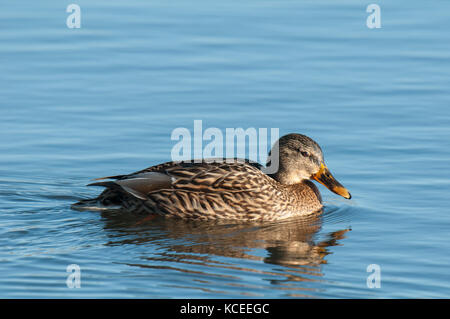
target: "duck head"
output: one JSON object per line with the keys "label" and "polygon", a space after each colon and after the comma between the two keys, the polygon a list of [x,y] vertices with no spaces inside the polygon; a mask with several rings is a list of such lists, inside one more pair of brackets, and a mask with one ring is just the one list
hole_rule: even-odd
{"label": "duck head", "polygon": [[277,141],[269,154],[268,161],[268,166],[273,159],[277,149],[279,154],[278,160],[279,164],[277,172],[269,175],[282,184],[293,184],[300,183],[305,180],[315,180],[323,185],[333,192],[347,199],[351,199],[351,195],[347,189],[335,179],[325,164],[322,151],[319,145],[313,140],[305,135],[292,133],[284,136]]}

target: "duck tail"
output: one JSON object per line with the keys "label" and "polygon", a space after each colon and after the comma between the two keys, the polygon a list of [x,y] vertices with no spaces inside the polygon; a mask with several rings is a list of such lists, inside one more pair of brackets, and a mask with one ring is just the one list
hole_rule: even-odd
{"label": "duck tail", "polygon": [[93,199],[80,200],[79,202],[78,202],[71,205],[71,209],[73,209],[79,211],[102,211],[109,210],[120,207],[116,207],[106,206],[97,198]]}
{"label": "duck tail", "polygon": [[114,185],[113,182],[101,182],[97,183],[91,184],[87,186],[103,186],[108,188],[96,198],[90,199],[85,199],[71,205],[71,208],[78,211],[98,211],[115,210],[119,210],[123,207],[120,204],[120,200],[116,191],[114,191],[117,185]]}

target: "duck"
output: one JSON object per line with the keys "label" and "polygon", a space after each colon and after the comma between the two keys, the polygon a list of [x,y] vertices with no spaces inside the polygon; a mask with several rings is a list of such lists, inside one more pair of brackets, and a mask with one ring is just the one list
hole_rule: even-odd
{"label": "duck", "polygon": [[[207,220],[272,221],[311,214],[322,210],[323,204],[320,192],[313,180],[323,185],[331,191],[347,199],[351,199],[351,194],[331,173],[325,163],[321,147],[311,138],[302,134],[292,133],[283,136],[276,141],[269,152],[266,166],[246,159],[207,159],[184,161],[173,161],[160,164],[129,174],[103,177],[88,185],[105,187],[104,191],[96,198],[82,200],[70,206],[77,211],[104,211],[109,210],[127,214],[172,217],[184,219]],[[273,165],[276,169],[268,170]]]}

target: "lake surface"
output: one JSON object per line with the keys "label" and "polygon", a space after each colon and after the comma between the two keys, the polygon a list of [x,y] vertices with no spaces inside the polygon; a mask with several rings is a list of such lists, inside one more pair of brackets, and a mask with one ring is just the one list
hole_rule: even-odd
{"label": "lake surface", "polygon": [[[450,213],[449,209],[450,179],[450,2],[380,1],[382,29],[369,29],[366,24],[368,2],[360,1],[173,1],[76,1],[81,8],[81,29],[69,29],[66,25],[66,3],[44,0],[36,2],[11,1],[0,12],[0,298],[10,298],[450,298]],[[324,214],[272,223],[205,223],[158,219],[142,223],[122,216],[70,210],[70,205],[80,199],[96,196],[101,189],[85,187],[95,177],[128,173],[171,159],[171,132],[178,127],[193,129],[194,120],[202,120],[203,128],[279,128],[280,136],[292,132],[307,134],[322,146],[329,169],[354,195],[350,202],[319,186],[325,203]],[[81,288],[68,288],[66,268],[73,263],[81,267]],[[367,288],[368,265],[378,265],[381,272],[381,288]]]}

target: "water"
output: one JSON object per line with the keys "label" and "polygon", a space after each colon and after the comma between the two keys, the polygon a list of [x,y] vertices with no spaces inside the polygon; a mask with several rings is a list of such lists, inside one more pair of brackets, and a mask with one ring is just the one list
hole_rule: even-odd
{"label": "water", "polygon": [[[450,65],[449,2],[377,1],[381,8],[382,29],[367,29],[365,1],[245,1],[120,1],[77,1],[82,11],[82,29],[66,28],[66,5],[44,0],[32,3],[15,1],[3,6],[0,12],[0,243],[0,297],[165,298],[292,298],[441,298],[450,296],[449,211],[450,110]],[[196,118],[206,127],[280,128],[280,134],[299,132],[313,137],[322,146],[330,170],[353,194],[351,202],[340,198],[320,186],[326,206],[323,215],[274,223],[254,224],[223,223],[219,224],[156,220],[144,223],[115,216],[69,210],[70,204],[82,198],[95,196],[100,190],[84,187],[94,177],[127,173],[169,160],[174,141],[169,138],[176,126],[191,129]],[[66,266],[77,263],[81,269],[81,289],[66,287]],[[379,264],[381,271],[381,288],[367,288],[368,265]]]}

